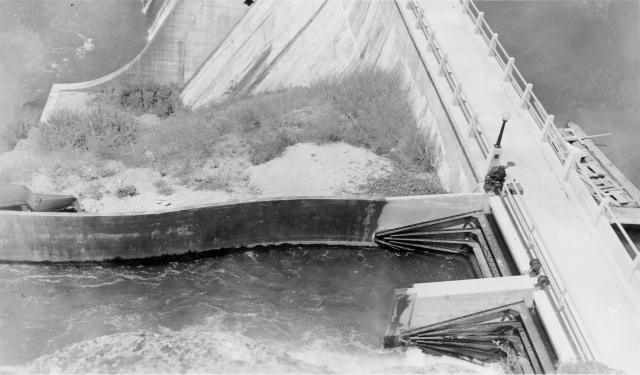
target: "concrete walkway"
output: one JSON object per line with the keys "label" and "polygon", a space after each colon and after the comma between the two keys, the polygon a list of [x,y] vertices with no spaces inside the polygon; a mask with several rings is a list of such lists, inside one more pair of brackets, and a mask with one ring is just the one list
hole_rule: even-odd
{"label": "concrete walkway", "polygon": [[[595,229],[593,222],[585,213],[584,203],[578,199],[575,191],[563,183],[562,166],[547,144],[540,142],[540,131],[529,113],[520,108],[518,96],[509,83],[503,81],[503,73],[494,58],[488,56],[488,49],[481,37],[473,33],[473,25],[458,1],[433,1],[421,0],[420,4],[424,10],[425,17],[436,32],[436,37],[444,51],[448,53],[450,63],[454,72],[463,84],[463,89],[473,107],[480,115],[479,119],[489,141],[493,143],[497,137],[501,123],[501,114],[507,110],[512,114],[503,138],[503,164],[511,160],[517,165],[507,171],[524,186],[524,199],[558,269],[564,279],[577,308],[576,312],[584,323],[599,359],[611,367],[634,373],[640,372],[640,312],[637,298],[610,252],[624,251],[621,244],[611,240],[610,234]],[[426,51],[426,40],[416,29],[414,33],[422,52]],[[405,9],[404,14],[410,20],[415,20],[413,13]]]}

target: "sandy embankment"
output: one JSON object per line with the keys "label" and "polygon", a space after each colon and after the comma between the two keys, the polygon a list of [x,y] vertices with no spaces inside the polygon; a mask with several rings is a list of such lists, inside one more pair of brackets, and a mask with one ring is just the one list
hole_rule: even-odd
{"label": "sandy embankment", "polygon": [[[34,192],[72,194],[79,197],[81,204],[90,213],[111,213],[176,209],[181,207],[235,200],[293,196],[333,196],[358,194],[358,188],[369,176],[383,176],[392,169],[392,162],[368,150],[341,143],[318,145],[305,143],[289,146],[282,156],[260,165],[255,166],[244,160],[236,159],[208,163],[198,173],[204,176],[220,173],[221,164],[228,176],[226,185],[216,190],[187,187],[177,178],[162,175],[159,171],[149,168],[126,168],[121,162],[108,162],[101,169],[110,171],[106,174],[89,166],[82,171],[82,175],[66,174],[60,179],[53,171],[35,167],[16,183],[23,183]],[[15,161],[21,157],[25,158],[29,151],[22,149],[0,156],[0,166],[7,167],[8,163],[24,165]],[[134,185],[139,193],[135,196],[120,198],[116,197],[115,190],[124,185]]]}

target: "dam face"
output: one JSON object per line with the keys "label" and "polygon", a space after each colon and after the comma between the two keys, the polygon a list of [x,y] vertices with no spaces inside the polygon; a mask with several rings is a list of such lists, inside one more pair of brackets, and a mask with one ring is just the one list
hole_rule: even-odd
{"label": "dam face", "polygon": [[223,0],[195,1],[187,1],[165,0],[159,8],[149,31],[149,43],[144,52],[128,70],[118,77],[124,80],[150,80],[167,84],[173,84],[181,87],[190,79],[205,60],[220,44],[226,37],[229,32],[249,8],[240,1]]}

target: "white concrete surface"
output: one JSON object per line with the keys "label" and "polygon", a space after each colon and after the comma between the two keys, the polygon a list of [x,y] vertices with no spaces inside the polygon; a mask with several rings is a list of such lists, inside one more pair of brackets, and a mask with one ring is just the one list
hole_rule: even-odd
{"label": "white concrete surface", "polygon": [[563,184],[562,167],[548,145],[540,142],[541,134],[531,115],[520,107],[519,98],[511,86],[502,80],[503,74],[496,61],[488,56],[488,49],[481,37],[475,34],[470,19],[462,11],[462,5],[457,1],[422,1],[425,17],[433,28],[444,51],[448,53],[451,66],[464,85],[464,90],[473,107],[480,113],[480,121],[490,141],[496,139],[501,124],[500,115],[507,110],[512,113],[503,138],[503,162],[512,161],[517,165],[509,170],[509,174],[521,182],[524,189],[524,198],[534,222],[569,290],[599,359],[611,367],[634,373],[640,372],[640,313],[637,296],[613,259],[617,252],[624,252],[621,243],[614,241],[605,227],[596,228],[583,207],[587,203],[579,198],[583,193],[579,185]]}
{"label": "white concrete surface", "polygon": [[513,303],[524,301],[529,308],[533,305],[533,295],[536,279],[528,276],[516,276],[426,283],[414,284],[412,288],[407,289],[406,294],[410,295],[414,302],[409,324],[413,328],[420,327],[441,322],[447,320]]}

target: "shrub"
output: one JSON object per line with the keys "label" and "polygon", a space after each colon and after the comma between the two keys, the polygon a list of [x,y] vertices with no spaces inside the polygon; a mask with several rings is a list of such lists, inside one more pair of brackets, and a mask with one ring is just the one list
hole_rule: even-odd
{"label": "shrub", "polygon": [[281,155],[287,147],[296,143],[295,138],[288,134],[283,130],[278,131],[267,131],[257,132],[257,134],[251,138],[249,152],[251,163],[255,165],[263,164]]}
{"label": "shrub", "polygon": [[404,168],[415,169],[419,171],[435,172],[439,164],[441,155],[439,146],[433,138],[423,135],[417,128],[414,137],[405,139],[399,150],[397,151],[394,159],[400,163]]}
{"label": "shrub", "polygon": [[134,196],[138,194],[137,188],[133,185],[126,185],[117,188],[115,193],[116,197],[121,198],[127,197],[130,196]]}
{"label": "shrub", "polygon": [[136,142],[138,124],[134,118],[116,109],[105,107],[97,107],[85,112],[75,111],[64,109],[53,114],[46,123],[41,125],[40,145],[49,150],[69,148],[91,152],[101,156],[113,156],[119,147]]}
{"label": "shrub", "polygon": [[194,179],[193,184],[196,190],[201,190],[224,191],[230,194],[233,190],[232,185],[232,175],[227,171],[219,171],[221,172],[212,175],[208,175],[203,177],[198,177]]}
{"label": "shrub", "polygon": [[182,105],[179,96],[178,90],[175,86],[170,86],[151,81],[146,81],[142,82],[137,82],[126,84],[118,90],[118,101],[120,105],[127,109],[132,110],[139,114],[144,113],[151,113],[163,117],[170,116],[180,109]]}
{"label": "shrub", "polygon": [[355,72],[339,80],[335,79],[320,82],[314,85],[309,89],[319,92],[325,99],[331,103],[338,113],[339,124],[342,128],[340,132],[334,132],[332,136],[338,136],[340,140],[356,146],[366,147],[381,155],[388,155],[392,149],[397,148],[403,143],[415,138],[416,125],[409,106],[406,100],[406,94],[402,91],[400,75],[394,72],[385,72],[379,69],[371,68]]}

